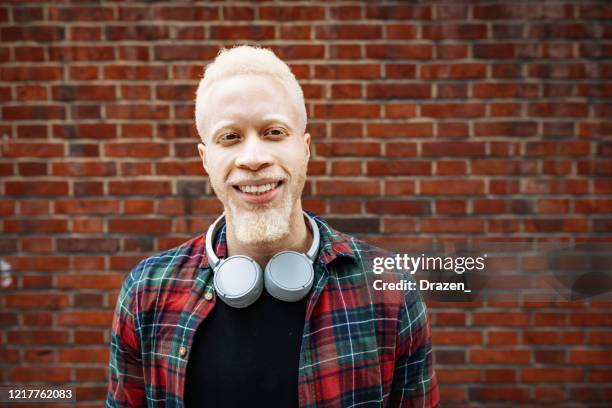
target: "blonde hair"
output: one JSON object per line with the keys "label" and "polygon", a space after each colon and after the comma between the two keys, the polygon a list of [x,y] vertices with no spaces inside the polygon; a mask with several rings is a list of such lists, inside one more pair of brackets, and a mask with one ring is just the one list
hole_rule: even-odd
{"label": "blonde hair", "polygon": [[307,117],[303,93],[302,89],[287,64],[277,57],[274,52],[268,49],[246,45],[242,45],[227,49],[221,49],[214,61],[206,66],[205,73],[200,81],[196,92],[195,107],[195,116],[196,128],[203,142],[205,137],[203,121],[205,116],[203,109],[203,102],[205,94],[212,84],[220,80],[239,75],[265,75],[277,80],[283,85],[295,101],[298,110],[299,122],[298,132],[305,133]]}

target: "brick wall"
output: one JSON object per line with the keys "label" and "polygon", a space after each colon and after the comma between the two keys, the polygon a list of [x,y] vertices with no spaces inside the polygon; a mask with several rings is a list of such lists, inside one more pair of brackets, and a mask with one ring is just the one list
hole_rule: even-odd
{"label": "brick wall", "polygon": [[[220,210],[198,160],[192,98],[203,67],[223,45],[248,42],[269,46],[290,64],[304,88],[316,152],[310,165],[304,207],[328,217],[336,227],[388,248],[441,239],[490,238],[581,243],[612,241],[612,127],[610,98],[612,94],[612,6],[603,1],[495,2],[365,2],[255,3],[83,2],[5,1],[0,5],[1,114],[0,187],[0,256],[11,264],[12,283],[0,291],[0,383],[7,384],[47,383],[76,385],[80,406],[99,407],[105,395],[111,314],[122,277],[143,257],[178,244],[202,232]],[[612,301],[582,301],[554,304],[429,304],[444,407],[538,406],[608,406],[612,400]]]}

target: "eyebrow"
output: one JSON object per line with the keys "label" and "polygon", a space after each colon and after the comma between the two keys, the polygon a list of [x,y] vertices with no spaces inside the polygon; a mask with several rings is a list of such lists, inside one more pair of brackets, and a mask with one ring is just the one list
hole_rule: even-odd
{"label": "eyebrow", "polygon": [[[290,128],[289,122],[285,116],[279,115],[268,115],[262,118],[261,122],[266,123],[275,122],[279,122]],[[225,120],[218,123],[216,127],[211,131],[211,135],[215,135],[221,130],[227,127],[230,127],[237,122],[233,120]]]}

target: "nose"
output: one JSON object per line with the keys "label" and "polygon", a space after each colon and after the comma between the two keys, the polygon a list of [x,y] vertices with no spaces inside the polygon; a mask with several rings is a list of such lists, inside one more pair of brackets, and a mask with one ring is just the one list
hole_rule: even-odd
{"label": "nose", "polygon": [[256,171],[271,165],[273,160],[268,147],[266,146],[265,142],[260,139],[257,134],[247,135],[245,142],[242,145],[235,161],[235,165],[240,168]]}

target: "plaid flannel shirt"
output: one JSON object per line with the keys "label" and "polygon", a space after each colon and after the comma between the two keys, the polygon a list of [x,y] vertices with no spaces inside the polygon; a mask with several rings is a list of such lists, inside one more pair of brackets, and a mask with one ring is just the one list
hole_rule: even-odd
{"label": "plaid flannel shirt", "polygon": [[[438,386],[433,368],[431,338],[425,305],[417,291],[374,290],[372,284],[376,278],[388,282],[414,278],[404,272],[386,271],[379,275],[372,273],[373,258],[395,255],[332,229],[321,218],[314,216],[320,231],[321,239],[319,253],[314,265],[315,275],[313,288],[308,296],[298,371],[298,398],[300,407],[437,407],[439,400]],[[213,272],[208,262],[205,250],[205,233],[186,243],[140,262],[124,280],[117,303],[112,324],[108,390],[106,407],[183,407],[184,383],[189,354],[196,328],[214,307],[217,300],[213,284]],[[225,234],[221,234],[214,249],[220,259],[226,256]]]}

